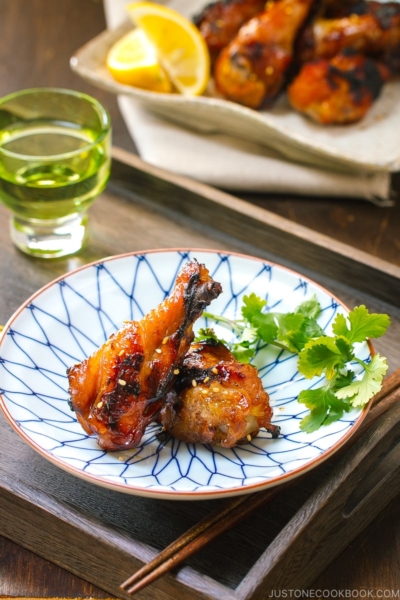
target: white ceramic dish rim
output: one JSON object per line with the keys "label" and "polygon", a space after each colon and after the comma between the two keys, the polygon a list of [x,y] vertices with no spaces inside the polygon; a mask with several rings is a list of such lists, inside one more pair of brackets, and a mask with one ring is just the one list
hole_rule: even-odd
{"label": "white ceramic dish rim", "polygon": [[[0,393],[0,407],[8,422],[24,441],[43,457],[61,469],[79,478],[108,489],[134,495],[153,498],[177,500],[200,500],[246,494],[258,491],[287,482],[307,472],[327,459],[343,446],[361,425],[368,412],[371,402],[363,408],[357,419],[342,438],[319,456],[312,459],[306,464],[291,471],[263,482],[249,485],[205,492],[193,491],[181,491],[145,489],[131,485],[127,486],[115,482],[111,483],[95,475],[88,473],[67,464],[44,449],[19,428],[7,407],[7,404]],[[59,281],[99,264],[123,258],[146,254],[152,254],[168,252],[190,252],[215,253],[262,262],[297,276],[301,274],[291,269],[271,261],[240,253],[214,249],[194,248],[170,248],[143,250],[111,256],[91,262],[58,277],[41,288],[28,298],[15,312],[7,322],[0,336],[0,346],[9,329],[20,314],[36,298]],[[330,296],[343,308],[348,312],[350,310],[340,299],[325,288],[308,277],[301,275],[302,280],[308,282]],[[375,353],[372,343],[368,340],[368,346],[372,357]]]}

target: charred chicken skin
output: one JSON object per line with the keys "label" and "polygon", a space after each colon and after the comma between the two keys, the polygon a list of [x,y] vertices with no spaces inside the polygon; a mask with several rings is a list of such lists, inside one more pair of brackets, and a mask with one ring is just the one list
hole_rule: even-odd
{"label": "charred chicken skin", "polygon": [[268,104],[274,99],[284,84],[287,71],[292,61],[294,43],[299,30],[303,24],[313,4],[313,0],[282,0],[274,2],[267,2],[264,12],[252,19],[240,29],[237,35],[232,41],[221,53],[216,63],[214,74],[216,86],[219,92],[229,99],[252,108],[258,108],[264,103]]}
{"label": "charred chicken skin", "polygon": [[153,421],[174,381],[178,370],[193,339],[192,326],[207,305],[222,292],[221,285],[211,278],[205,266],[194,261],[186,264],[178,275],[173,292],[161,304],[137,322],[129,322],[109,338],[106,343],[87,359],[68,370],[70,403],[77,416],[79,422],[88,434],[97,434],[99,446],[106,450],[122,450],[137,446],[148,424]]}
{"label": "charred chicken skin", "polygon": [[358,12],[342,18],[332,19],[318,19],[308,28],[304,32],[299,43],[300,49],[300,62],[306,62],[315,58],[332,58],[344,49],[351,49],[371,56],[375,56],[396,53],[396,49],[400,55],[400,3],[394,2],[382,4],[378,2],[366,2],[360,4]]}
{"label": "charred chicken skin", "polygon": [[330,60],[322,59],[305,64],[297,77],[288,88],[288,95],[291,105],[297,110],[306,114],[314,120],[323,124],[344,124],[358,121],[363,117],[379,94],[384,83],[390,76],[390,72],[387,67],[363,55],[347,50]]}
{"label": "charred chicken skin", "polygon": [[264,10],[265,0],[220,0],[206,6],[200,14],[194,17],[194,21],[201,33],[209,49],[212,61],[214,60],[225,46],[234,38],[242,25]]}
{"label": "charred chicken skin", "polygon": [[255,367],[238,362],[229,350],[222,343],[206,341],[192,344],[184,360],[180,374],[173,391],[168,394],[166,401],[159,414],[159,419],[164,429],[174,437],[186,442],[210,444],[231,448],[237,444],[247,443],[258,434],[260,428],[264,427],[276,438],[279,434],[279,428],[271,424],[272,411],[269,404],[269,397],[264,389]]}

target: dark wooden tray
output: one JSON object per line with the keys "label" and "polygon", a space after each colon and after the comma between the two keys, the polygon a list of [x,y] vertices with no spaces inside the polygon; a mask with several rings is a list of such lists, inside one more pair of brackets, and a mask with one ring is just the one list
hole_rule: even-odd
{"label": "dark wooden tray", "polygon": [[[400,269],[355,250],[224,193],[146,165],[140,159],[115,149],[112,176],[109,189],[92,207],[92,244],[80,256],[58,261],[44,261],[23,256],[11,245],[8,235],[5,209],[0,207],[0,256],[3,282],[0,303],[0,322],[4,322],[31,293],[58,275],[81,264],[112,254],[161,247],[205,247],[245,252],[278,261],[306,274],[326,286],[350,306],[365,302],[371,310],[390,313],[393,323],[388,334],[377,346],[388,358],[392,370],[400,364]],[[400,413],[397,406],[341,459],[334,458],[297,481],[293,489],[284,489],[277,499],[226,534],[192,559],[175,574],[170,574],[154,583],[150,591],[139,592],[138,598],[198,598],[233,599],[265,598],[269,589],[306,587],[376,515],[400,490],[397,464]],[[131,573],[223,501],[179,502],[153,500],[120,494],[96,487],[59,470],[34,452],[0,416],[0,533],[117,596],[125,597],[118,587]],[[333,527],[332,514],[341,515],[340,527]]]}

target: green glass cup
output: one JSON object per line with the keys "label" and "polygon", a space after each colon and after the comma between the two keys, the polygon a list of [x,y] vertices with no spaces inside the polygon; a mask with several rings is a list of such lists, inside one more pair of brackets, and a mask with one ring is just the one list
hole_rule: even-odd
{"label": "green glass cup", "polygon": [[0,100],[0,200],[12,213],[10,221],[10,235],[16,246],[25,253],[44,258],[60,257],[76,253],[84,246],[88,238],[88,208],[105,187],[109,178],[111,155],[111,127],[109,114],[99,102],[89,96],[75,91],[49,88],[38,88],[17,92]]}

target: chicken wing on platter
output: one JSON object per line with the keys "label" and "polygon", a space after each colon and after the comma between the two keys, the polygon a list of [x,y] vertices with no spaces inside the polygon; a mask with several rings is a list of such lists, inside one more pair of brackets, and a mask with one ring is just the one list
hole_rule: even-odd
{"label": "chicken wing on platter", "polygon": [[173,291],[159,306],[151,311],[139,321],[128,322],[108,339],[106,343],[87,359],[68,370],[71,407],[76,413],[79,422],[88,434],[97,434],[99,445],[106,450],[128,449],[137,446],[148,424],[153,421],[162,404],[163,399],[174,383],[178,370],[193,339],[192,325],[203,311],[222,291],[221,285],[211,278],[205,266],[194,261],[186,264],[177,277]]}
{"label": "chicken wing on platter", "polygon": [[219,1],[207,5],[199,15],[195,16],[193,20],[199,29],[209,49],[212,60],[216,58],[220,52],[235,36],[242,25],[264,10],[265,0],[217,0]]}
{"label": "chicken wing on platter", "polygon": [[260,432],[262,426],[276,438],[280,432],[279,428],[271,424],[272,413],[267,392],[263,388],[262,383],[254,366],[238,362],[229,350],[222,343],[207,341],[192,344],[182,366],[181,372],[173,390],[168,395],[165,403],[160,412],[159,419],[164,429],[174,437],[189,443],[215,444],[227,448],[243,443],[247,443]]}
{"label": "chicken wing on platter", "polygon": [[268,2],[264,11],[244,25],[233,40],[220,54],[215,66],[214,77],[218,91],[229,99],[252,108],[258,108],[263,103],[270,104],[284,84],[287,71],[292,61],[294,44],[299,30],[305,21],[313,5],[313,0],[282,0],[275,2]]}
{"label": "chicken wing on platter", "polygon": [[293,108],[306,114],[314,120],[323,124],[344,124],[358,121],[364,116],[380,93],[384,82],[390,78],[390,72],[388,68],[372,59],[346,49],[331,60],[321,59],[305,64],[296,78],[288,88],[288,98]]}
{"label": "chicken wing on platter", "polygon": [[332,19],[318,19],[304,31],[299,42],[299,50],[301,63],[317,58],[331,58],[344,49],[348,48],[372,56],[384,55],[396,50],[400,53],[400,3],[394,2],[382,4],[378,2],[362,2],[363,9],[342,18]]}

